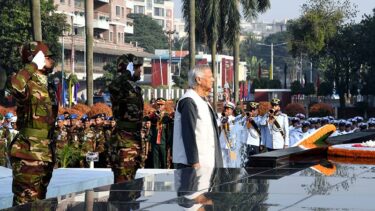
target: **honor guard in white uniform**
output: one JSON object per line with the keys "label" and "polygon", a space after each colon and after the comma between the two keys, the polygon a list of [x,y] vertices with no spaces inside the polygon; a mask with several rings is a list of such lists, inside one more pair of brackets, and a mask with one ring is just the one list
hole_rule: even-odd
{"label": "honor guard in white uniform", "polygon": [[280,100],[276,98],[271,100],[271,104],[272,108],[263,117],[261,121],[261,125],[266,127],[262,132],[262,141],[263,139],[268,151],[280,149],[287,148],[289,144],[289,129],[288,116],[280,111]]}
{"label": "honor guard in white uniform", "polygon": [[331,137],[342,135],[344,135],[348,133],[345,130],[346,125],[346,121],[344,120],[340,120],[338,123],[338,129],[333,133],[332,133]]}
{"label": "honor guard in white uniform", "polygon": [[235,108],[234,104],[230,102],[228,102],[224,105],[224,109],[222,113],[221,120],[219,126],[221,130],[220,137],[219,136],[223,162],[223,167],[229,167],[231,160],[231,153],[229,152],[233,151],[234,146],[236,139],[235,134],[233,130],[235,117],[233,116],[233,112]]}
{"label": "honor guard in white uniform", "polygon": [[265,144],[261,142],[261,132],[260,125],[261,119],[262,117],[258,115],[258,113],[259,103],[255,102],[249,102],[246,107],[247,111],[247,117],[246,126],[247,135],[245,152],[244,161],[244,163],[246,167],[249,163],[251,154],[252,155],[257,154],[261,151],[263,150],[264,145]]}
{"label": "honor guard in white uniform", "polygon": [[310,135],[309,130],[310,122],[306,121],[304,121],[301,123],[301,127],[292,131],[290,134],[290,139],[289,146],[293,146],[298,142],[307,136]]}

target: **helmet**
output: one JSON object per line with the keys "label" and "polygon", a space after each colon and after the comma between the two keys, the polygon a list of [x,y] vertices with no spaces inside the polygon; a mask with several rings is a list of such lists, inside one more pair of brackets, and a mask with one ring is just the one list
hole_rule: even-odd
{"label": "helmet", "polygon": [[41,51],[47,56],[51,56],[53,55],[49,50],[48,46],[42,42],[40,41],[30,41],[32,42],[28,42],[22,45],[21,50],[21,55],[22,61],[23,63],[27,63],[31,62],[36,54],[40,51]]}
{"label": "helmet", "polygon": [[9,112],[7,113],[6,113],[4,117],[6,118],[4,119],[10,119],[14,117],[13,113]]}

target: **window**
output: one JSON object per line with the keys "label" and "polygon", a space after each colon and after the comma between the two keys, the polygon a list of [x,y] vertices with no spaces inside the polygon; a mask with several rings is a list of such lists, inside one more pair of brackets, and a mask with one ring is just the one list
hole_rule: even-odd
{"label": "window", "polygon": [[144,67],[143,70],[144,70],[143,73],[146,74],[152,74],[152,70],[151,67]]}
{"label": "window", "polygon": [[155,19],[155,20],[158,24],[164,28],[164,20],[159,19]]}
{"label": "window", "polygon": [[121,7],[121,13],[123,19],[125,15],[124,8],[124,7]]}
{"label": "window", "polygon": [[121,34],[122,33],[118,32],[118,36],[117,43],[120,43],[121,38]]}
{"label": "window", "polygon": [[164,17],[164,9],[162,8],[155,7],[154,10],[154,15],[156,16],[160,16]]}
{"label": "window", "polygon": [[120,6],[116,6],[116,16],[120,16],[121,15],[120,12]]}
{"label": "window", "polygon": [[65,2],[65,0],[60,0],[60,3],[64,4]]}
{"label": "window", "polygon": [[111,41],[112,43],[113,39],[113,32],[110,32],[109,35],[109,41]]}
{"label": "window", "polygon": [[159,4],[164,4],[164,0],[154,0],[154,3]]}
{"label": "window", "polygon": [[147,0],[147,8],[148,10],[152,10],[152,0]]}
{"label": "window", "polygon": [[134,13],[138,13],[143,14],[145,13],[145,7],[143,6],[139,6],[135,5],[134,8]]}

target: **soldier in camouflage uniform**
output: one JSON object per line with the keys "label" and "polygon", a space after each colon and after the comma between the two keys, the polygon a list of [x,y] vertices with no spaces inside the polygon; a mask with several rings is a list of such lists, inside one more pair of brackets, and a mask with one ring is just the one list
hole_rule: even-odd
{"label": "soldier in camouflage uniform", "polygon": [[56,150],[56,155],[57,160],[56,163],[56,167],[61,167],[61,163],[59,159],[59,155],[61,151],[64,147],[65,146],[69,144],[68,141],[68,136],[65,125],[64,124],[65,119],[64,115],[59,115],[57,119],[57,122],[55,132]]}
{"label": "soldier in camouflage uniform", "polygon": [[83,129],[79,131],[79,136],[81,144],[80,165],[81,168],[87,168],[89,167],[89,163],[86,162],[86,154],[89,152],[94,152],[95,150],[96,145],[95,142],[95,136],[96,136],[95,132],[91,126],[88,118],[87,115],[81,118],[81,120],[83,124]]}
{"label": "soldier in camouflage uniform", "polygon": [[141,73],[141,67],[143,64],[143,59],[130,54],[120,56],[117,61],[117,67],[119,74],[108,87],[111,95],[113,114],[117,121],[117,126],[116,133],[113,133],[110,143],[111,161],[111,166],[114,173],[114,179],[115,183],[133,180],[137,169],[143,166],[141,155],[142,150],[141,143],[141,134],[143,115],[143,109],[144,105],[142,95],[142,89],[135,83],[140,79]]}
{"label": "soldier in camouflage uniform", "polygon": [[3,115],[0,114],[0,166],[6,167],[7,165],[7,157],[6,153],[7,145],[5,134],[5,128],[3,126],[3,122],[4,118]]}
{"label": "soldier in camouflage uniform", "polygon": [[95,167],[98,168],[106,168],[107,166],[107,152],[106,141],[104,131],[104,124],[105,114],[98,114],[94,116],[95,120],[95,125],[93,129],[95,133],[95,152],[98,152],[99,154],[99,161],[95,163]]}
{"label": "soldier in camouflage uniform", "polygon": [[13,177],[12,190],[14,194],[13,201],[13,205],[19,205],[41,199],[46,198],[47,187],[51,179],[54,163],[54,144],[52,140],[53,136],[54,126],[57,114],[57,106],[54,85],[48,82],[48,74],[53,71],[54,63],[47,45],[39,41],[25,44],[21,49],[22,59],[25,65],[16,75],[12,76],[8,88],[17,101],[17,127],[20,131],[9,146],[9,153],[13,171]]}

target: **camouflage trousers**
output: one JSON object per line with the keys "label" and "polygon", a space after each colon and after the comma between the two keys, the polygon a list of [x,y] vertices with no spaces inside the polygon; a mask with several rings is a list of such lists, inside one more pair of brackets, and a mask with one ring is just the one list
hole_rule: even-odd
{"label": "camouflage trousers", "polygon": [[7,165],[7,155],[6,153],[7,149],[5,141],[1,140],[0,141],[0,166],[6,167]]}
{"label": "camouflage trousers", "polygon": [[13,177],[12,190],[14,194],[13,201],[13,206],[19,205],[34,201],[36,200],[45,199],[47,191],[47,187],[51,179],[54,163],[50,162],[42,161],[28,160],[12,157],[11,162],[13,170]]}
{"label": "camouflage trousers", "polygon": [[142,156],[142,146],[141,141],[131,135],[127,134],[123,132],[120,132],[111,137],[113,138],[112,142],[116,147],[112,147],[111,152],[111,167],[114,174],[114,182],[117,183],[129,181],[134,179],[137,170],[143,166],[144,166]]}

